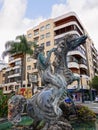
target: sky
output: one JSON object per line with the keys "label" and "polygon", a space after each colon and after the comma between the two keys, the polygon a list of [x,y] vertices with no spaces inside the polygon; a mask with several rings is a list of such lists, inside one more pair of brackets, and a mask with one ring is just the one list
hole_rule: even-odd
{"label": "sky", "polygon": [[97,45],[98,39],[98,35],[97,37],[98,31],[98,0],[0,0],[0,58],[1,60],[1,55],[5,48],[4,46],[7,41],[11,40],[15,40],[16,36],[19,35],[26,34],[27,30],[28,30],[39,24],[41,22],[49,18],[54,18],[61,15],[65,14],[71,11],[73,11],[77,14],[81,21],[84,27],[87,31],[90,37],[93,41],[96,48],[98,51],[98,43]]}

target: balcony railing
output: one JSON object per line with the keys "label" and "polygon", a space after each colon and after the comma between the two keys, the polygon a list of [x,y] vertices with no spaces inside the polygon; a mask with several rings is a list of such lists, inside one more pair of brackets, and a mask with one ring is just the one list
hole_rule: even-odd
{"label": "balcony railing", "polygon": [[15,73],[17,74],[13,74],[9,76],[7,77],[10,78],[21,76],[21,74],[19,73]]}

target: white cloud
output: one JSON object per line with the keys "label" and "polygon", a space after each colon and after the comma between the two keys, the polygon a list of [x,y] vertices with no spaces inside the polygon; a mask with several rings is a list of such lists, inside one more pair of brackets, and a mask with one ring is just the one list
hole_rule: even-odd
{"label": "white cloud", "polygon": [[[26,31],[34,26],[38,25],[38,24],[44,20],[46,20],[41,16],[35,19],[30,19],[26,17],[25,17],[27,5],[28,0],[0,0],[0,4],[2,4],[0,11],[0,45],[0,56],[4,50],[4,45],[6,41],[15,39],[16,36],[21,34],[26,33]],[[80,19],[87,31],[90,35],[95,44],[95,46],[98,50],[97,40],[98,42],[98,35],[97,37],[98,29],[98,1],[96,0],[67,0],[65,4],[64,1],[65,0],[61,0],[59,1],[62,3],[53,5],[51,15],[51,17],[54,17],[70,12],[68,11],[72,11],[76,12]]]}
{"label": "white cloud", "polygon": [[98,43],[97,45],[98,39],[98,35],[97,37],[98,31],[98,0],[78,0],[80,1],[76,0],[67,0],[65,4],[64,3],[62,4],[57,4],[53,5],[52,10],[51,17],[55,17],[61,15],[65,13],[69,13],[67,12],[72,11],[76,12],[76,13],[80,19],[85,28],[89,34],[91,38],[94,42],[96,48],[98,51]]}
{"label": "white cloud", "polygon": [[43,21],[43,17],[40,17],[33,20],[32,18],[32,20],[25,17],[26,10],[27,4],[27,0],[0,0],[0,4],[2,4],[0,11],[0,45],[1,43],[0,48],[0,55],[1,55],[5,48],[4,47],[5,42],[9,40],[14,40],[16,36],[21,34],[26,33],[26,30],[27,32],[28,28],[32,28],[35,25],[42,21]]}
{"label": "white cloud", "polygon": [[0,51],[1,49],[0,54],[1,52],[0,56],[1,55],[3,50],[4,50],[4,45],[7,40],[9,40],[14,39],[16,35],[18,35],[21,31],[22,33],[22,28],[20,28],[21,24],[20,26],[23,17],[25,13],[26,7],[26,0],[5,0],[1,1],[2,3],[2,7],[0,11],[0,44],[3,46],[0,46]]}

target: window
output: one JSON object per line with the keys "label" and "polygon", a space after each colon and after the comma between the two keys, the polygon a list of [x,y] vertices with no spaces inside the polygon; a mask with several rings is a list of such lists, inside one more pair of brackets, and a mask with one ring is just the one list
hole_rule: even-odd
{"label": "window", "polygon": [[45,43],[41,43],[41,46],[44,46]]}
{"label": "window", "polygon": [[27,60],[27,62],[30,62],[31,61],[31,57],[28,57]]}
{"label": "window", "polygon": [[34,68],[37,68],[37,63],[34,63]]}
{"label": "window", "polygon": [[40,31],[43,31],[44,30],[44,26],[43,25],[40,29]]}
{"label": "window", "polygon": [[71,26],[67,26],[66,28],[66,32],[72,31],[71,30]]}
{"label": "window", "polygon": [[18,83],[20,82],[21,78],[21,76],[17,76],[19,77],[15,77],[14,81]]}
{"label": "window", "polygon": [[44,34],[40,36],[41,41],[43,39],[44,39]]}
{"label": "window", "polygon": [[50,32],[49,32],[47,33],[46,34],[46,38],[50,37]]}
{"label": "window", "polygon": [[16,67],[17,65],[21,65],[21,60],[17,61],[15,63]]}
{"label": "window", "polygon": [[46,41],[46,46],[50,46],[50,41],[48,41],[47,43]]}
{"label": "window", "polygon": [[38,37],[36,38],[34,38],[34,42],[36,42],[37,43],[39,39]]}
{"label": "window", "polygon": [[21,70],[22,69],[19,68],[15,69],[15,74],[18,73],[22,72],[21,71]]}
{"label": "window", "polygon": [[34,36],[38,35],[39,33],[39,31],[37,30],[34,31]]}
{"label": "window", "polygon": [[46,27],[46,29],[49,29],[50,28],[50,24],[47,24]]}
{"label": "window", "polygon": [[27,70],[31,70],[31,66],[29,66],[31,65],[27,66]]}

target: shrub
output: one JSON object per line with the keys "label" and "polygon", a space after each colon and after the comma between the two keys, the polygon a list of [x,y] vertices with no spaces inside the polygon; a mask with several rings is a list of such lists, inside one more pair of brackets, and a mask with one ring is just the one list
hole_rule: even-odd
{"label": "shrub", "polygon": [[0,90],[0,117],[6,117],[8,113],[8,100],[12,95],[13,94],[8,95],[4,95],[2,90]]}
{"label": "shrub", "polygon": [[86,121],[95,121],[96,119],[96,115],[92,110],[91,111],[88,107],[80,105],[76,105],[77,112],[78,118],[79,120]]}

